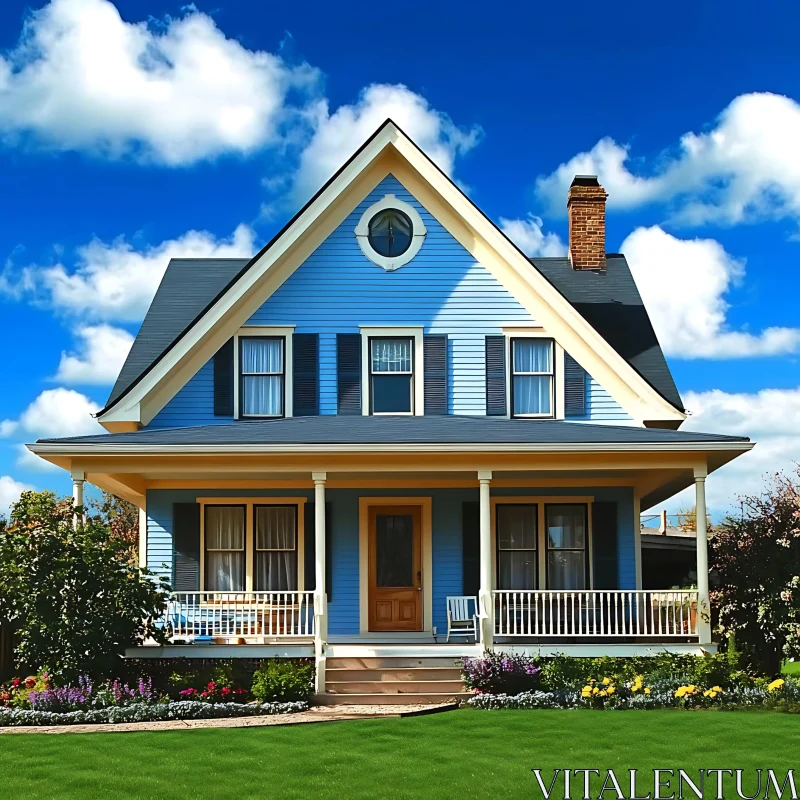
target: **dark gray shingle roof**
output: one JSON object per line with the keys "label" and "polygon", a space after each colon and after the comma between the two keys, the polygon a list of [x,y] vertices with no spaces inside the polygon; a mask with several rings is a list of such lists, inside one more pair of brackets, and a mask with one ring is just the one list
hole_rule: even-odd
{"label": "dark gray shingle roof", "polygon": [[205,310],[250,260],[241,258],[221,259],[179,259],[171,260],[108,399],[107,406],[111,405],[129,389],[171,346],[178,338]]}
{"label": "dark gray shingle roof", "polygon": [[746,438],[687,431],[578,423],[555,420],[518,420],[498,418],[455,416],[319,416],[165,429],[145,429],[135,432],[39,440],[39,443],[79,444],[181,445],[382,444],[625,444],[681,444],[727,442],[748,442]]}
{"label": "dark gray shingle roof", "polygon": [[531,258],[531,262],[565,297],[593,328],[663,397],[679,410],[684,410],[681,398],[624,255],[610,253],[607,257],[607,269],[603,272],[573,270],[568,258]]}

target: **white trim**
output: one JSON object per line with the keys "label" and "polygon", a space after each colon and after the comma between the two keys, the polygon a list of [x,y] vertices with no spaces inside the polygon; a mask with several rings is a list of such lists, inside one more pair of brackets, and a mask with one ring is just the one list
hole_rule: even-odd
{"label": "white trim", "polygon": [[[420,215],[413,206],[399,199],[393,194],[387,194],[380,200],[372,205],[364,212],[355,229],[355,234],[359,245],[366,258],[387,271],[393,271],[411,261],[419,251],[424,241],[427,230]],[[407,250],[399,256],[393,257],[383,256],[375,251],[369,242],[369,223],[373,216],[379,212],[390,208],[397,209],[408,216],[412,225],[412,240]]]}
{"label": "white trim", "polygon": [[226,453],[236,455],[243,453],[281,454],[286,453],[391,453],[395,452],[444,453],[480,452],[491,453],[628,453],[651,452],[747,452],[755,446],[754,442],[715,442],[658,443],[651,442],[605,443],[446,443],[328,444],[212,444],[149,445],[88,443],[42,444],[27,444],[28,449],[38,455],[67,455],[160,454]]}
{"label": "white trim", "polygon": [[373,506],[416,506],[421,508],[421,539],[423,614],[423,632],[432,633],[433,599],[432,511],[432,496],[404,497],[373,497],[359,496],[359,615],[360,633],[369,634],[369,509]]}
{"label": "white trim", "polygon": [[[144,378],[100,417],[101,423],[135,422],[146,424],[175,393],[171,385],[160,386],[175,370],[175,382],[185,382],[208,358],[208,350],[221,345],[237,314],[250,316],[248,305],[258,289],[258,302],[262,304],[302,261],[292,262],[286,275],[279,271],[291,250],[302,250],[301,242],[342,194],[352,187],[373,163],[377,171],[384,166],[377,160],[386,152],[386,157],[394,162],[391,168],[402,177],[411,170],[408,179],[412,184],[421,181],[434,193],[433,206],[436,195],[464,223],[456,233],[460,241],[467,243],[473,256],[496,276],[522,304],[560,340],[573,357],[593,375],[634,419],[681,422],[687,416],[670,404],[613,349],[500,231],[472,203],[395,125],[387,121],[373,138],[308,206],[270,247],[161,359]],[[277,264],[278,276],[273,281],[270,270]],[[200,344],[210,338],[209,345],[205,350]]]}
{"label": "white trim", "polygon": [[[239,396],[240,378],[239,365],[240,337],[247,338],[263,337],[278,338],[284,338],[284,418],[293,417],[293,371],[291,367],[293,359],[293,337],[295,326],[262,326],[242,326],[234,335],[234,385],[233,389],[234,407],[234,419],[240,419],[239,406]],[[248,416],[247,419],[277,419],[282,417],[260,416]]]}
{"label": "white trim", "polygon": [[288,505],[297,507],[296,530],[297,574],[297,589],[292,591],[304,592],[304,575],[305,505],[308,499],[304,497],[197,497],[194,501],[200,505],[200,592],[205,591],[205,506],[210,505],[245,506],[245,591],[252,592],[253,588],[255,544],[254,539],[254,506],[267,505]]}
{"label": "white trim", "polygon": [[[358,325],[361,333],[362,355],[362,415],[367,416],[371,415],[371,396],[371,356],[369,344],[370,337],[412,338],[414,341],[413,368],[412,382],[414,391],[412,415],[424,416],[424,329],[420,326],[382,326]],[[400,414],[405,416],[409,414]]]}

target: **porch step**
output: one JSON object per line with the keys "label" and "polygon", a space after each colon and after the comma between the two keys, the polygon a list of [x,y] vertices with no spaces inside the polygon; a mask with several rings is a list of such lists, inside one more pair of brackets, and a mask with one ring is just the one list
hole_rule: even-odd
{"label": "porch step", "polygon": [[383,681],[387,682],[408,681],[438,681],[445,680],[461,682],[461,673],[459,668],[451,666],[441,667],[395,668],[372,669],[332,668],[328,665],[326,672],[327,682],[356,681]]}
{"label": "porch step", "polygon": [[387,657],[364,656],[328,658],[326,665],[326,694],[318,700],[325,704],[352,703],[356,704],[433,703],[464,699],[470,695],[465,692],[461,676],[461,659],[441,656],[417,657]]}
{"label": "porch step", "polygon": [[367,681],[326,681],[327,693],[344,695],[357,694],[391,694],[389,695],[430,693],[439,694],[457,694],[463,692],[463,684],[459,676],[458,680],[420,681],[389,681],[385,680]]}
{"label": "porch step", "polygon": [[360,694],[339,694],[327,693],[316,696],[315,702],[320,705],[388,705],[439,704],[457,701],[464,701],[471,697],[470,693],[460,692],[456,693],[399,694],[374,693]]}
{"label": "porch step", "polygon": [[393,657],[389,656],[354,656],[350,657],[327,657],[326,665],[329,670],[340,669],[356,670],[369,669],[381,669],[453,668],[460,671],[462,664],[462,659],[457,657],[427,656]]}

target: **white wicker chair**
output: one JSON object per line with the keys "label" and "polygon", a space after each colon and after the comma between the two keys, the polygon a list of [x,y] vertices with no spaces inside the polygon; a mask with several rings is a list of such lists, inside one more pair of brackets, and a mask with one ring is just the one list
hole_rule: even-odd
{"label": "white wicker chair", "polygon": [[476,643],[479,639],[478,610],[477,596],[448,596],[446,600],[447,604],[447,616],[448,628],[446,641],[449,642],[451,636],[474,636]]}

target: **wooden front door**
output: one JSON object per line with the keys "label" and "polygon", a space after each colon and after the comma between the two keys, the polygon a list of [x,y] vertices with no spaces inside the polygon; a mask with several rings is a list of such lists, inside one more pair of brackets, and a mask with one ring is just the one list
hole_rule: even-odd
{"label": "wooden front door", "polygon": [[422,631],[421,522],[421,510],[419,506],[370,506],[369,515],[369,631]]}

